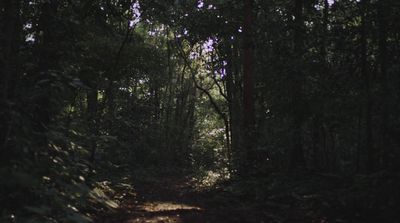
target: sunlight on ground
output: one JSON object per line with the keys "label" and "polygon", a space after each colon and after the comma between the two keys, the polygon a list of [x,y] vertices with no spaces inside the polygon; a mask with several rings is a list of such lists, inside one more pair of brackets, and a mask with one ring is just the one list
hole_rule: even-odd
{"label": "sunlight on ground", "polygon": [[138,218],[134,220],[131,220],[125,223],[182,223],[183,221],[181,220],[179,215],[175,215],[177,216],[160,216],[148,217],[144,217]]}
{"label": "sunlight on ground", "polygon": [[179,203],[165,202],[147,202],[139,206],[136,214],[140,214],[142,216],[130,220],[125,223],[179,223],[183,222],[182,217],[181,219],[181,214],[186,212],[197,212],[203,210],[199,207],[183,204]]}
{"label": "sunlight on ground", "polygon": [[149,202],[140,206],[140,208],[147,212],[161,212],[170,211],[195,210],[199,211],[202,209],[201,208],[184,204],[180,204],[164,202]]}

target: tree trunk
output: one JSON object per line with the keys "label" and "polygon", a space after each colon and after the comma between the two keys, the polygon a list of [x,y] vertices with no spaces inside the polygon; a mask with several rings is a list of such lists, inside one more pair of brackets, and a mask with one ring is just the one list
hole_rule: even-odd
{"label": "tree trunk", "polygon": [[252,164],[251,155],[254,145],[255,137],[255,119],[254,96],[254,46],[252,33],[253,33],[252,27],[253,25],[253,0],[244,0],[244,12],[243,37],[243,107],[244,143],[244,149],[246,150],[245,157],[244,156],[245,161],[244,165],[247,167]]}
{"label": "tree trunk", "polygon": [[290,169],[295,170],[301,168],[305,168],[305,161],[303,143],[303,135],[304,111],[304,95],[303,91],[304,79],[304,74],[302,70],[303,44],[303,22],[303,4],[304,4],[303,0],[295,0],[294,17],[294,45],[295,65],[296,69],[294,72],[292,91],[293,121],[293,144],[291,149],[290,160]]}
{"label": "tree trunk", "polygon": [[241,73],[240,58],[240,47],[238,42],[234,42],[232,49],[233,56],[232,57],[232,80],[231,78],[232,84],[232,108],[231,113],[232,127],[231,127],[233,143],[234,150],[233,155],[234,165],[236,170],[239,170],[241,165],[243,162],[243,157],[246,152],[242,148],[244,137],[242,125],[243,121],[242,111],[243,105],[243,101],[241,96],[243,91],[242,86],[242,82],[243,82]]}
{"label": "tree trunk", "polygon": [[381,149],[382,157],[381,161],[384,167],[386,168],[391,165],[391,161],[388,155],[392,153],[391,148],[390,137],[388,137],[389,110],[390,103],[389,98],[390,98],[390,94],[388,86],[388,78],[387,69],[388,65],[387,48],[387,39],[388,35],[387,30],[387,8],[389,7],[386,0],[381,0],[378,4],[378,10],[377,17],[378,15],[379,50],[379,68],[381,79],[381,93],[380,95],[382,103],[381,114]]}
{"label": "tree trunk", "polygon": [[371,85],[371,77],[370,72],[368,68],[367,53],[367,28],[368,23],[367,18],[368,18],[367,13],[368,0],[362,0],[360,4],[361,14],[362,19],[361,28],[361,60],[361,74],[363,78],[364,76],[365,90],[364,88],[365,94],[365,141],[367,156],[367,171],[370,173],[374,171],[376,167],[376,152],[373,145],[372,132],[372,108]]}
{"label": "tree trunk", "polygon": [[[172,136],[171,135],[171,126],[172,112],[173,102],[172,104],[173,98],[173,85],[172,81],[173,77],[173,70],[171,58],[172,55],[171,44],[167,38],[167,61],[168,83],[166,87],[165,93],[166,99],[164,99],[165,103],[163,107],[164,111],[164,125],[163,130],[164,128],[165,145],[164,154],[166,158],[165,159],[168,165],[172,164],[173,160],[171,148],[172,148],[171,141]],[[169,33],[167,29],[167,37]]]}
{"label": "tree trunk", "polygon": [[5,101],[13,97],[16,80],[18,69],[18,56],[19,48],[21,40],[21,34],[20,36],[22,25],[21,25],[19,9],[20,11],[20,2],[12,0],[5,0],[3,3],[3,9],[4,11],[2,16],[3,20],[0,24],[2,32],[1,41],[2,45],[1,48],[3,52],[1,60],[2,69],[1,86],[1,99]]}
{"label": "tree trunk", "polygon": [[98,113],[98,92],[96,87],[95,87],[87,91],[87,105],[88,119],[90,138],[90,147],[91,147],[89,159],[93,166],[95,162],[96,153],[97,149],[98,124],[98,117],[97,119]]}
{"label": "tree trunk", "polygon": [[321,55],[324,68],[327,64],[327,41],[328,33],[329,15],[329,4],[328,0],[324,0],[323,19],[323,31],[321,47]]}
{"label": "tree trunk", "polygon": [[2,51],[0,61],[0,105],[1,108],[0,113],[0,157],[5,157],[6,149],[9,145],[8,139],[12,130],[11,103],[14,99],[15,89],[16,82],[19,76],[18,66],[19,67],[18,57],[21,38],[21,32],[22,26],[20,20],[20,1],[14,0],[3,0],[0,7],[1,15],[0,29],[2,33],[0,35],[0,51]]}
{"label": "tree trunk", "polygon": [[230,156],[229,160],[231,168],[234,169],[237,165],[240,147],[240,102],[238,101],[239,89],[240,88],[236,85],[241,82],[238,79],[239,74],[234,74],[238,72],[234,67],[235,63],[234,57],[235,55],[234,53],[235,49],[234,44],[230,43],[226,43],[225,49],[226,53],[226,63],[227,61],[226,70],[226,89],[227,93],[228,109],[230,136],[231,139],[230,144]]}
{"label": "tree trunk", "polygon": [[106,118],[106,124],[108,131],[109,134],[112,135],[116,134],[114,131],[113,121],[114,121],[116,113],[115,94],[115,88],[114,84],[112,80],[111,79],[109,85],[107,88],[104,93],[105,95],[105,100],[104,107],[106,111],[107,111],[105,116]]}
{"label": "tree trunk", "polygon": [[42,4],[42,12],[40,16],[38,25],[39,31],[44,34],[37,40],[39,53],[38,64],[38,69],[35,80],[35,84],[40,86],[39,95],[35,101],[34,120],[35,123],[34,128],[37,135],[37,148],[47,148],[48,141],[47,137],[48,127],[51,117],[51,112],[53,108],[51,105],[51,85],[52,77],[49,73],[56,68],[58,62],[56,44],[57,42],[56,33],[54,33],[54,27],[58,25],[55,23],[57,14],[58,4],[56,1],[49,1]]}

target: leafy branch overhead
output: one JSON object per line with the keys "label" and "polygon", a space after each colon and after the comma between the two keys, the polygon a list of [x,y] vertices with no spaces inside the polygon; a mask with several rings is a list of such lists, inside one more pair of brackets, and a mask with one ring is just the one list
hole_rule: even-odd
{"label": "leafy branch overhead", "polygon": [[217,0],[0,0],[0,223],[174,222],[395,222],[399,217],[399,208],[400,108],[400,66],[400,10],[397,0],[243,0],[239,1]]}

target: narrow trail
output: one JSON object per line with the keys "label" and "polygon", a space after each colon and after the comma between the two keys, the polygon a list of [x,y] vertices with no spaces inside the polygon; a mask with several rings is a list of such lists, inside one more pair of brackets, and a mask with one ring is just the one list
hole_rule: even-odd
{"label": "narrow trail", "polygon": [[253,208],[248,208],[237,199],[223,194],[208,192],[195,192],[188,180],[180,178],[168,178],[150,182],[141,182],[136,190],[137,194],[135,198],[132,198],[125,201],[117,212],[101,217],[101,220],[97,220],[96,223],[188,223],[241,222],[270,222],[263,220],[268,218],[264,213]]}

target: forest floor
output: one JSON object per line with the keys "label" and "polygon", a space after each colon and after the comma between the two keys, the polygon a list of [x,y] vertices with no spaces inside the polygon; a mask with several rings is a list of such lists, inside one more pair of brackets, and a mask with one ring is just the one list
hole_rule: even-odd
{"label": "forest floor", "polygon": [[[304,177],[300,176],[296,179],[282,175],[274,175],[264,178],[255,177],[254,179],[243,182],[237,181],[227,181],[208,187],[201,188],[192,177],[179,177],[179,174],[169,174],[144,178],[135,182],[133,192],[121,199],[119,208],[112,212],[104,213],[93,222],[98,223],[225,223],[244,223],[248,222],[255,223],[291,223],[300,222],[319,223],[338,222],[342,223],[351,222],[391,222],[390,218],[395,220],[393,205],[386,206],[386,201],[381,204],[370,205],[376,201],[375,194],[380,197],[385,193],[364,189],[371,186],[359,187],[365,183],[358,183],[352,179],[347,180],[333,176]],[[389,187],[382,188],[391,194],[395,187]],[[125,190],[118,192],[128,194]]]}
{"label": "forest floor", "polygon": [[219,222],[264,222],[265,214],[262,210],[258,210],[243,203],[238,198],[232,197],[216,195],[215,192],[202,192],[194,190],[189,179],[181,178],[174,178],[172,177],[150,182],[142,182],[141,186],[136,189],[137,193],[135,197],[125,200],[117,211],[101,218],[98,222],[105,223],[193,223]]}
{"label": "forest floor", "polygon": [[[235,222],[239,223],[254,222],[260,223],[265,222],[312,222],[306,219],[305,212],[296,207],[295,209],[289,204],[290,200],[284,200],[285,196],[278,202],[271,201],[267,202],[256,202],[245,195],[229,192],[226,188],[200,189],[190,177],[186,177],[168,176],[169,177],[151,178],[136,183],[134,196],[128,196],[123,199],[119,208],[115,211],[99,217],[95,222],[100,223],[206,223]],[[322,219],[316,222],[324,222],[324,219]]]}

